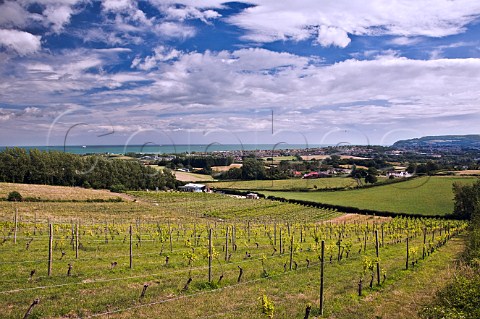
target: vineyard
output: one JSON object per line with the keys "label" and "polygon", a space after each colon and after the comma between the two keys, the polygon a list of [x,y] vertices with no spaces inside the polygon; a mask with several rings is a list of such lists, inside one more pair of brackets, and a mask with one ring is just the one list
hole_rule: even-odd
{"label": "vineyard", "polygon": [[[349,218],[336,212],[265,200],[248,200],[213,194],[196,194],[149,192],[130,193],[134,200],[115,203],[2,203],[0,231],[0,270],[3,276],[0,280],[0,318],[82,317],[130,318],[135,317],[189,318],[300,318],[310,311],[313,316],[333,316],[341,312],[341,306],[351,304],[382,287],[390,285],[403,276],[428,263],[449,240],[464,230],[468,224],[459,221],[411,218],[388,219],[363,216]],[[320,308],[319,299],[324,301]]]}

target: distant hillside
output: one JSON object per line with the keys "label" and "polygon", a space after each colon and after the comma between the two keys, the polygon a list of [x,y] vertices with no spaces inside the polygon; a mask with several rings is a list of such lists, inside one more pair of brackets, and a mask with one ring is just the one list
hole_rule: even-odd
{"label": "distant hillside", "polygon": [[446,135],[444,136],[426,136],[424,137],[398,141],[393,144],[393,147],[398,148],[451,148],[474,149],[480,149],[480,135]]}

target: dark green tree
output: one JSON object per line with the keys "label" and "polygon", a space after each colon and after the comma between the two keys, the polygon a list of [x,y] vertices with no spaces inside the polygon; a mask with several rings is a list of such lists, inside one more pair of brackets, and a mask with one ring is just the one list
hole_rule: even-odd
{"label": "dark green tree", "polygon": [[264,162],[255,158],[246,158],[243,160],[243,164],[241,169],[242,171],[242,179],[249,180],[260,180],[265,179],[266,176]]}
{"label": "dark green tree", "polygon": [[471,185],[467,185],[458,183],[453,183],[454,201],[454,215],[459,218],[466,219],[472,219],[475,214],[479,215],[480,205],[480,180],[478,180]]}

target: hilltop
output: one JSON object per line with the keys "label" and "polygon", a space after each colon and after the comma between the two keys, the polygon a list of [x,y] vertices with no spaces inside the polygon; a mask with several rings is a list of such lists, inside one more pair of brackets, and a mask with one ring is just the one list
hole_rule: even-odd
{"label": "hilltop", "polygon": [[480,135],[445,135],[443,136],[427,136],[419,138],[410,139],[397,141],[393,145],[394,148],[450,148],[473,149],[480,149]]}

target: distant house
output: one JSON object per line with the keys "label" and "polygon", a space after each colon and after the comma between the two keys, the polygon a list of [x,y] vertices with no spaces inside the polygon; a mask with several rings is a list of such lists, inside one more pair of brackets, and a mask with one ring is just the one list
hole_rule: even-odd
{"label": "distant house", "polygon": [[302,173],[298,171],[294,171],[293,173],[294,177],[298,177],[302,176]]}
{"label": "distant house", "polygon": [[403,172],[387,172],[387,177],[391,177],[391,176],[399,178],[407,178],[412,176],[413,175],[405,171],[401,171]]}
{"label": "distant house", "polygon": [[304,174],[302,178],[305,179],[312,179],[323,178],[330,177],[332,176],[327,173],[323,172],[309,172],[311,173]]}
{"label": "distant house", "polygon": [[206,185],[200,184],[189,183],[183,186],[179,186],[179,189],[186,192],[205,192],[207,189]]}

